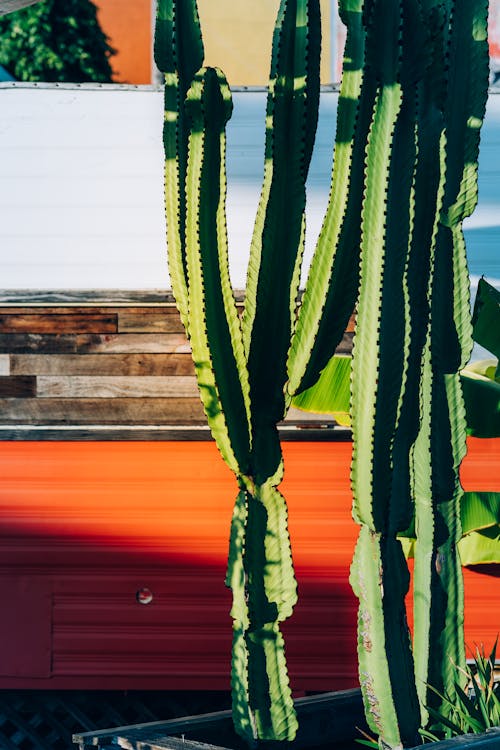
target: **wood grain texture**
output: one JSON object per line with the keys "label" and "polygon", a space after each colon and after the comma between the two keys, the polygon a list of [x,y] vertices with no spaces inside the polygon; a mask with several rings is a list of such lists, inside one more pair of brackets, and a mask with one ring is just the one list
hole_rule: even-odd
{"label": "wood grain texture", "polygon": [[42,354],[73,353],[77,353],[77,335],[63,334],[62,335],[54,334],[18,333],[10,334],[0,333],[0,352],[13,353],[31,353]]}
{"label": "wood grain texture", "polygon": [[[198,396],[198,390],[195,376],[146,376],[138,377],[116,376],[38,376],[37,381],[37,397],[42,398],[68,398],[72,399],[89,398],[194,398]],[[0,378],[0,395],[2,395],[2,378]],[[27,380],[27,376],[18,379]],[[17,380],[14,378],[7,378],[7,380]]]}
{"label": "wood grain texture", "polygon": [[[149,424],[119,425],[92,424],[86,425],[41,425],[11,423],[10,425],[0,424],[0,442],[24,441],[33,442],[85,442],[144,441],[214,442],[207,425],[153,425]],[[278,425],[281,442],[334,442],[349,442],[352,438],[351,430],[333,425],[328,428],[312,426],[300,426]]]}
{"label": "wood grain texture", "polygon": [[85,306],[86,308],[100,306],[122,306],[145,305],[174,304],[174,299],[171,291],[160,289],[134,290],[101,289],[97,290],[48,290],[26,289],[17,289],[13,290],[0,290],[0,303],[2,307],[14,306],[28,307],[32,306],[43,307]]}
{"label": "wood grain texture", "polygon": [[177,312],[168,314],[155,312],[125,310],[118,313],[118,331],[121,333],[153,332],[164,333],[183,333],[184,329]]}
{"label": "wood grain texture", "polygon": [[[10,289],[8,290],[0,290],[0,306],[5,307],[80,307],[88,308],[103,307],[151,307],[167,305],[175,307],[175,301],[171,290],[163,289],[127,290],[115,289],[49,290],[27,289]],[[244,290],[234,290],[235,298],[241,302],[244,298]]]}
{"label": "wood grain texture", "polygon": [[33,376],[0,376],[0,398],[31,398],[36,396],[36,378]]}
{"label": "wood grain texture", "polygon": [[183,333],[159,334],[146,333],[140,334],[61,334],[63,335],[26,333],[6,334],[0,334],[0,352],[11,353],[33,353],[42,354],[75,353],[83,354],[92,353],[140,353],[144,352],[155,353],[190,353],[191,349]]}
{"label": "wood grain texture", "polygon": [[3,425],[24,423],[49,425],[60,424],[82,425],[87,424],[178,424],[205,424],[205,418],[200,400],[196,398],[83,398],[74,399],[54,398],[0,398],[0,411]]}
{"label": "wood grain texture", "polygon": [[[171,295],[156,289],[150,292],[92,291],[72,292],[0,292],[0,440],[90,440],[94,434],[102,436],[102,428],[108,428],[105,439],[158,440],[158,428],[172,440],[179,432],[168,433],[169,424],[174,428],[183,425],[183,439],[201,439],[197,429],[206,423],[199,403],[190,346]],[[291,410],[282,429],[282,438],[287,441],[318,439],[332,440],[332,417]],[[348,354],[352,347],[353,317],[337,351]],[[235,293],[241,313],[243,293]]]}
{"label": "wood grain texture", "polygon": [[85,315],[56,313],[52,314],[43,313],[37,314],[27,314],[20,312],[16,314],[6,314],[0,311],[0,333],[9,333],[22,332],[31,333],[50,333],[54,334],[87,332],[92,333],[113,333],[117,331],[117,316],[113,314],[107,315],[101,315],[90,313]]}
{"label": "wood grain texture", "polygon": [[194,367],[190,354],[175,354],[120,354],[54,355],[49,356],[26,354],[15,354],[11,356],[11,374],[50,375],[117,375],[128,376],[163,375],[194,375]]}
{"label": "wood grain texture", "polygon": [[77,335],[76,340],[76,350],[78,354],[99,353],[191,353],[191,348],[184,333],[122,333],[113,335]]}

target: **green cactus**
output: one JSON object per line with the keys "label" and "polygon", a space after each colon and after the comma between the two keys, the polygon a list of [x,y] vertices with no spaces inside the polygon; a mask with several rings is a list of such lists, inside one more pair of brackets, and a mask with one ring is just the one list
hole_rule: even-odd
{"label": "green cactus", "polygon": [[201,67],[203,52],[195,3],[166,0],[159,3],[156,42],[156,58],[165,75],[165,101],[166,207],[171,280],[176,300],[191,343],[200,393],[210,427],[223,457],[236,476],[239,489],[232,523],[227,581],[233,590],[234,639],[232,671],[233,709],[236,729],[248,739],[293,740],[297,725],[288,679],[280,623],[291,614],[297,596],[287,524],[287,506],[277,487],[282,478],[283,464],[277,426],[286,411],[284,387],[287,378],[286,361],[295,320],[295,309],[304,237],[305,188],[318,114],[320,31],[319,0],[282,0],[275,29],[268,101],[264,182],[253,237],[244,317],[240,324],[229,277],[225,212],[225,126],[231,112],[231,94],[221,71]]}
{"label": "green cactus", "polygon": [[[305,230],[306,183],[319,109],[320,0],[281,0],[275,29],[267,104],[264,178],[251,247],[244,312],[240,322],[229,278],[225,208],[225,127],[232,110],[230,90],[221,70],[203,67],[203,48],[195,0],[159,0],[155,54],[165,78],[165,194],[170,274],[173,290],[192,348],[200,394],[212,434],[239,487],[231,527],[227,584],[233,589],[233,653],[231,673],[235,727],[248,740],[293,740],[297,727],[287,672],[280,623],[291,615],[297,596],[288,531],[286,503],[278,488],[284,474],[278,427],[293,397],[314,385],[329,363],[356,303],[357,321],[352,369],[353,513],[361,528],[350,577],[359,600],[358,633],[360,677],[367,715],[384,748],[418,744],[418,730],[431,699],[425,686],[429,681],[442,693],[452,694],[455,676],[446,659],[463,662],[463,597],[458,553],[460,488],[458,470],[465,446],[464,412],[458,373],[471,351],[467,269],[461,223],[475,206],[479,128],[484,115],[487,85],[486,0],[339,0],[339,11],[347,29],[330,198],[301,304],[297,300]],[[398,536],[414,522],[416,531],[414,591],[415,629],[413,645],[406,621],[405,597],[409,587],[409,573]]]}
{"label": "green cactus", "polygon": [[[487,88],[486,1],[482,0],[388,4],[399,17],[391,25],[399,30],[399,57],[382,54],[380,20],[384,3],[374,0],[367,18],[366,66],[375,66],[368,57],[371,50],[380,63],[379,87],[366,154],[361,253],[361,277],[352,370],[352,414],[354,453],[352,472],[355,516],[362,528],[352,568],[351,582],[360,600],[359,625],[360,677],[372,728],[379,733],[382,746],[416,745],[420,711],[425,724],[426,706],[435,702],[425,686],[429,683],[452,696],[454,689],[453,664],[464,665],[462,573],[457,548],[460,532],[460,487],[458,469],[465,452],[465,417],[458,374],[471,353],[468,277],[461,223],[476,205],[479,128],[484,115]],[[410,578],[396,538],[415,516],[414,637],[411,650],[404,601]],[[378,562],[377,566],[363,564],[367,555]]]}

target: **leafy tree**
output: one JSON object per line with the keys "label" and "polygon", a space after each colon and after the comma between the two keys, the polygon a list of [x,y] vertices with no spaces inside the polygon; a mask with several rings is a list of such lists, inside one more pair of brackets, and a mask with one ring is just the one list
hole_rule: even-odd
{"label": "leafy tree", "polygon": [[0,62],[16,79],[24,81],[75,82],[111,82],[112,70],[109,60],[115,52],[99,25],[96,5],[90,0],[43,0],[45,1],[0,18]]}

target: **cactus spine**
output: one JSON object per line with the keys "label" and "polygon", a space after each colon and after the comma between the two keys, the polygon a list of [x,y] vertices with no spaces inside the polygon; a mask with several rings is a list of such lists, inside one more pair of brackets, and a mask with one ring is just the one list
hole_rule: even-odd
{"label": "cactus spine", "polygon": [[[191,343],[200,393],[212,434],[239,487],[231,527],[227,583],[233,590],[232,710],[237,731],[248,740],[293,740],[297,726],[288,679],[280,623],[291,615],[297,596],[288,531],[286,502],[278,489],[284,471],[277,427],[293,396],[314,384],[331,357],[357,300],[357,322],[352,372],[353,467],[354,515],[361,527],[350,577],[359,600],[358,633],[360,676],[367,715],[384,748],[418,744],[418,729],[428,703],[427,682],[450,694],[453,689],[447,655],[463,663],[461,571],[455,545],[460,534],[458,468],[464,453],[465,427],[458,373],[470,351],[468,280],[461,223],[475,206],[479,128],[484,114],[487,87],[486,0],[339,0],[339,11],[347,31],[330,198],[301,305],[296,305],[305,230],[305,188],[318,113],[320,30],[319,0],[281,0],[275,29],[267,105],[264,178],[251,247],[244,312],[240,323],[229,278],[225,208],[225,127],[231,113],[231,95],[222,71],[203,67],[203,48],[195,0],[159,0],[155,51],[157,63],[165,75],[165,192],[170,273],[174,294]],[[414,522],[416,527],[415,578],[415,632],[412,646],[404,609],[410,574],[397,536]]]}

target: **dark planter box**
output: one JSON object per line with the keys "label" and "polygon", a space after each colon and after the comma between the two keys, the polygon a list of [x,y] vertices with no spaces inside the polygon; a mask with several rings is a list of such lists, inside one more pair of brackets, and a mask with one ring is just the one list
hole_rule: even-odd
{"label": "dark planter box", "polygon": [[[234,732],[230,710],[176,719],[164,722],[155,722],[73,735],[73,740],[81,750],[108,748],[116,746],[130,750],[247,750],[248,745]],[[299,722],[299,730],[295,741],[286,746],[291,750],[303,750],[316,748],[320,750],[352,750],[363,747],[354,740],[361,737],[356,727],[366,729],[360,690],[348,690],[300,698],[295,701]],[[500,728],[495,728],[482,735],[466,735],[428,745],[431,750],[500,750]],[[283,743],[259,743],[259,747],[269,749],[283,747]]]}
{"label": "dark planter box", "polygon": [[[206,750],[218,748],[233,750],[249,750],[247,745],[233,730],[231,710],[176,719],[163,722],[156,722],[74,735],[73,740],[81,750],[108,748],[113,745],[132,750]],[[360,690],[347,690],[299,698],[295,702],[299,720],[299,729],[295,741],[287,745],[292,750],[300,750],[308,748],[333,748],[340,750],[351,750],[356,727],[366,728]],[[258,743],[261,748],[283,747],[283,743]]]}

